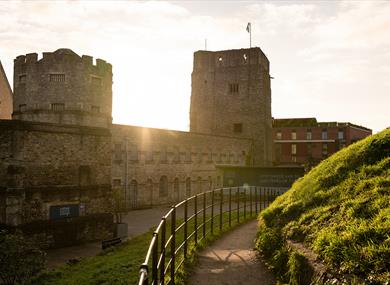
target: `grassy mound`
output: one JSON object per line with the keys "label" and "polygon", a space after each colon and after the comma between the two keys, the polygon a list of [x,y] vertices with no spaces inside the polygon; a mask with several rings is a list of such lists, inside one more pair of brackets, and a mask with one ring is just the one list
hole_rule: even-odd
{"label": "grassy mound", "polygon": [[376,135],[369,137],[342,150],[325,160],[296,182],[289,191],[275,200],[259,217],[259,231],[256,246],[283,282],[302,284],[308,283],[305,276],[297,274],[297,269],[303,261],[296,251],[290,249],[285,241],[290,240],[303,243],[317,254],[332,271],[350,280],[363,280],[370,284],[382,284],[390,280],[390,128]]}

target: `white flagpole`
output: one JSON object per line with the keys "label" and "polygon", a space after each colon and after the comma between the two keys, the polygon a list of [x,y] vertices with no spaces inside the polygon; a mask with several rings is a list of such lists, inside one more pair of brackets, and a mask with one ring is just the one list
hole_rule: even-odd
{"label": "white flagpole", "polygon": [[247,29],[246,29],[249,34],[250,38],[250,49],[251,47],[251,24],[252,23],[248,22],[247,27]]}
{"label": "white flagpole", "polygon": [[250,49],[251,47],[251,31],[252,33],[251,23],[249,23],[249,27],[250,39]]}

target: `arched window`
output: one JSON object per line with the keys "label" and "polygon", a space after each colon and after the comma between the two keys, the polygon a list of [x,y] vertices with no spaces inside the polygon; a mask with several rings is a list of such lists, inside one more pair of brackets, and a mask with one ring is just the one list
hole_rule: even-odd
{"label": "arched window", "polygon": [[167,197],[168,195],[168,180],[166,176],[162,176],[160,179],[159,186],[159,196],[162,197]]}
{"label": "arched window", "polygon": [[153,205],[153,183],[152,179],[147,179],[146,184],[146,190],[145,197],[148,199],[150,199],[149,203],[151,204],[149,205]]}
{"label": "arched window", "polygon": [[186,187],[186,198],[189,198],[191,195],[191,180],[188,176],[188,178],[186,178],[186,183],[185,181]]}
{"label": "arched window", "polygon": [[129,188],[130,193],[129,197],[131,200],[131,204],[130,204],[132,208],[136,208],[137,207],[138,197],[138,184],[136,180],[132,180],[130,183],[130,190]]}
{"label": "arched window", "polygon": [[179,180],[180,179],[176,178],[175,177],[173,185],[174,193],[174,198],[177,202],[178,201],[180,197],[179,190]]}

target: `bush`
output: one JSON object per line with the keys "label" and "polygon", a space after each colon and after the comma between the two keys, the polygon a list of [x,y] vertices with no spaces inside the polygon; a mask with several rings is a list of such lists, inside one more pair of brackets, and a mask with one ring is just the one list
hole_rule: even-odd
{"label": "bush", "polygon": [[45,253],[39,249],[34,241],[26,239],[19,231],[14,234],[7,233],[6,231],[0,231],[0,278],[2,284],[24,284],[28,282],[32,276],[33,276],[43,269],[45,264]]}

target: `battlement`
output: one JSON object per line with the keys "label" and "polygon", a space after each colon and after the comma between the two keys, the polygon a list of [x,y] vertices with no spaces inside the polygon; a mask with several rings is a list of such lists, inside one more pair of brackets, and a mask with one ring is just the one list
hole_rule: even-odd
{"label": "battlement", "polygon": [[96,68],[100,70],[112,71],[112,65],[104,60],[100,59],[96,59],[96,64],[93,64],[93,56],[83,55],[81,57],[70,49],[61,48],[53,52],[42,52],[42,59],[38,60],[38,53],[31,53],[24,55],[18,55],[14,61],[14,67],[20,66],[26,69],[26,65],[39,63],[42,64],[49,64],[66,62],[67,64],[71,63],[76,64],[83,64],[87,68]]}
{"label": "battlement", "polygon": [[207,69],[212,70],[220,68],[224,68],[241,66],[252,65],[261,65],[267,71],[269,71],[269,60],[259,47],[253,47],[255,48],[241,49],[236,49],[220,51],[205,51],[201,50],[194,53],[194,71],[202,70]]}

